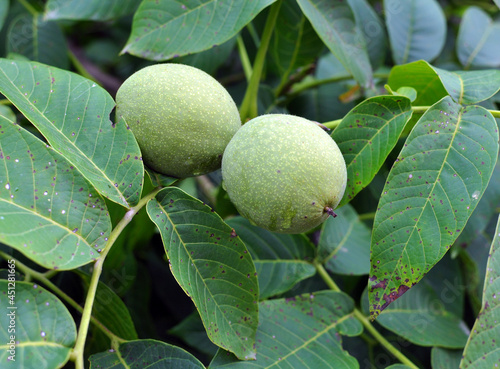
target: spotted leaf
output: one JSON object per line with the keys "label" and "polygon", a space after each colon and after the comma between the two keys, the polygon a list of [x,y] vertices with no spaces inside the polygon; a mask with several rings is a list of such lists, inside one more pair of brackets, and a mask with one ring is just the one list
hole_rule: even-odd
{"label": "spotted leaf", "polygon": [[0,90],[45,137],[51,146],[67,158],[92,184],[105,197],[126,207],[134,206],[139,200],[142,189],[144,171],[139,147],[132,133],[122,121],[113,125],[109,119],[114,102],[110,95],[103,89],[91,81],[76,74],[38,63],[0,59]]}
{"label": "spotted leaf", "polygon": [[379,202],[374,221],[371,249],[371,266],[369,284],[370,311],[373,318],[416,283],[439,261],[461,232],[486,188],[493,171],[498,155],[498,130],[495,120],[487,110],[478,106],[463,107],[453,102],[450,97],[445,97],[429,109],[415,125],[390,172]]}
{"label": "spotted leaf", "polygon": [[346,162],[348,176],[346,190],[340,206],[344,205],[354,198],[357,194],[370,183],[378,172],[392,150],[395,146],[404,127],[412,115],[410,99],[402,96],[377,96],[364,101],[351,110],[342,120],[340,124],[331,135],[338,145]]}
{"label": "spotted leaf", "polygon": [[172,274],[183,289],[190,296],[199,312],[208,335],[212,342],[236,354],[239,359],[246,360],[255,359],[255,334],[258,323],[258,305],[259,291],[255,266],[243,242],[232,228],[223,222],[221,218],[206,205],[178,188],[169,187],[162,190],[147,205],[147,212],[160,231]]}
{"label": "spotted leaf", "polygon": [[18,250],[34,261],[47,268],[60,269],[72,269],[92,261],[98,256],[98,250],[104,247],[111,229],[111,223],[104,200],[78,171],[59,154],[30,133],[0,115],[0,241]]}
{"label": "spotted leaf", "polygon": [[[68,360],[76,340],[76,325],[70,313],[61,301],[55,296],[41,287],[30,283],[17,281],[11,284],[6,280],[0,280],[0,308],[2,312],[0,316],[0,361],[2,367],[24,368],[28,369],[43,368],[61,368]],[[13,349],[11,352],[11,336],[15,336]],[[15,295],[8,294],[9,286],[15,291]],[[8,358],[14,353],[15,362]]]}
{"label": "spotted leaf", "polygon": [[279,369],[292,368],[317,369],[345,369],[360,368],[357,360],[342,349],[341,335],[350,336],[359,335],[362,331],[361,323],[353,316],[354,302],[349,296],[343,293],[330,291],[323,291],[296,296],[291,298],[270,300],[262,302],[259,309],[259,326],[256,347],[258,353],[256,361],[248,362],[242,362],[223,350],[219,350],[209,367],[210,369],[229,368],[275,368]]}
{"label": "spotted leaf", "polygon": [[499,217],[487,265],[484,286],[481,311],[477,317],[470,336],[464,351],[460,367],[464,369],[468,368],[483,369],[495,367],[500,361],[500,352],[498,344],[498,340],[500,336],[500,217]]}

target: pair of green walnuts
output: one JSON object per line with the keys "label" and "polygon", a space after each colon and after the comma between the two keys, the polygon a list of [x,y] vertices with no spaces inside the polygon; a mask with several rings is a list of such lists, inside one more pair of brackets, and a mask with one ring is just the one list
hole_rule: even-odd
{"label": "pair of green walnuts", "polygon": [[183,178],[204,174],[222,168],[223,186],[240,214],[262,228],[281,233],[302,233],[314,228],[331,215],[343,196],[346,185],[347,174],[344,159],[334,140],[315,123],[297,116],[281,114],[270,114],[257,117],[242,125],[236,104],[223,86],[208,74],[196,68],[180,64],[169,63],[150,66],[140,70],[129,77],[120,88],[116,97],[118,119],[123,118],[133,132],[141,149],[144,163],[155,171],[172,177]]}

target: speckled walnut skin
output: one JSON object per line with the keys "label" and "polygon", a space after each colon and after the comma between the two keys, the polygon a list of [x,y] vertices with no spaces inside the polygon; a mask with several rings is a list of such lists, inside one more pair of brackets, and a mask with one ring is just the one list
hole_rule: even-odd
{"label": "speckled walnut skin", "polygon": [[258,226],[272,231],[284,233],[301,233],[310,230],[323,222],[333,211],[340,201],[345,191],[347,175],[345,161],[337,145],[331,137],[315,123],[296,116],[279,114],[271,114],[258,117],[245,124],[235,135],[225,150],[222,163],[223,184],[230,198],[240,213]]}
{"label": "speckled walnut skin", "polygon": [[180,64],[157,64],[140,70],[128,78],[119,89],[116,96],[117,108],[117,120],[123,117],[134,133],[142,152],[144,163],[153,170],[173,177],[182,178],[200,175],[220,168],[222,155],[227,144],[241,126],[238,110],[232,98],[222,85],[206,73],[196,68]]}

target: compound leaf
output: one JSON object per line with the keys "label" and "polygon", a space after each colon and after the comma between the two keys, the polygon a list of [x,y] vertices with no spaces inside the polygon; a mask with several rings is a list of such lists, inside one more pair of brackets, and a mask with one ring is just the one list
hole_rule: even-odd
{"label": "compound leaf", "polygon": [[[76,325],[70,313],[61,301],[55,296],[38,285],[25,282],[15,282],[15,299],[7,293],[9,284],[7,280],[0,280],[0,308],[3,313],[0,316],[0,360],[4,367],[12,367],[29,369],[46,368],[61,368],[68,360],[76,339]],[[9,363],[11,335],[15,336],[15,362]],[[14,331],[8,331],[13,327]]]}
{"label": "compound leaf", "polygon": [[104,246],[111,231],[111,223],[104,200],[76,169],[54,150],[46,145],[33,135],[5,118],[0,116],[0,241],[18,250],[39,264],[47,268],[60,269],[72,269],[92,261],[98,256],[98,250]]}
{"label": "compound leaf", "polygon": [[259,291],[255,267],[251,257],[243,242],[231,228],[209,207],[178,188],[170,187],[162,190],[147,205],[147,212],[160,231],[172,273],[179,284],[192,299],[199,312],[208,335],[212,342],[234,353],[241,359],[254,359],[256,354],[254,346],[258,320],[258,305]]}
{"label": "compound leaf", "polygon": [[340,206],[344,205],[354,198],[359,192],[369,184],[377,173],[396,144],[403,129],[412,115],[410,99],[402,96],[377,96],[366,100],[358,105],[345,116],[340,124],[331,135],[340,148],[346,162],[348,176],[346,190]]}
{"label": "compound leaf", "polygon": [[115,104],[110,95],[102,88],[91,81],[76,74],[34,62],[14,61],[0,58],[0,90],[39,130],[53,147],[67,158],[94,186],[105,197],[126,207],[130,207],[138,203],[142,190],[144,169],[138,145],[132,133],[122,121],[112,126],[109,116]]}
{"label": "compound leaf", "polygon": [[181,56],[202,51],[221,44],[234,36],[262,10],[277,0],[238,1],[234,0],[224,2],[216,0],[189,0],[180,2],[171,1],[143,0],[134,16],[131,35],[123,51],[138,56],[152,60],[167,60],[177,56]]}
{"label": "compound leaf", "polygon": [[498,157],[498,129],[495,120],[487,110],[478,106],[463,107],[453,102],[450,97],[445,97],[429,109],[419,120],[411,132],[390,172],[380,200],[374,221],[371,250],[371,265],[369,287],[370,311],[373,318],[416,283],[439,261],[461,232],[486,188]]}

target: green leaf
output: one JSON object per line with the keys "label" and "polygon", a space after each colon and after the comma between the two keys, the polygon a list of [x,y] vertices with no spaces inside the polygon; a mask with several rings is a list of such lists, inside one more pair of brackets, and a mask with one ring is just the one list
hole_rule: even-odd
{"label": "green leaf", "polygon": [[384,25],[380,18],[371,6],[366,0],[348,0],[348,3],[352,10],[355,18],[357,28],[361,31],[365,41],[371,65],[375,69],[382,65],[386,57],[387,43],[387,36]]}
{"label": "green leaf", "polygon": [[160,231],[172,273],[179,284],[192,299],[199,312],[208,335],[212,342],[234,353],[241,359],[255,359],[254,343],[258,322],[258,303],[259,291],[255,268],[251,257],[242,241],[230,227],[214,212],[206,205],[177,188],[170,187],[162,190],[147,205],[148,214]]}
{"label": "green leaf", "polygon": [[0,105],[0,115],[4,117],[8,120],[15,123],[17,119],[16,115],[15,114],[9,106],[4,105]]}
{"label": "green leaf", "polygon": [[[138,338],[133,321],[125,304],[115,292],[105,284],[99,281],[92,309],[92,315],[114,334],[123,339],[128,340],[135,340]],[[79,271],[78,273],[82,279],[87,291],[90,281],[90,275]]]}
{"label": "green leaf", "polygon": [[115,19],[133,13],[138,7],[141,0],[109,0],[105,1],[95,0],[48,0],[45,6],[45,20],[61,20],[65,19],[80,20],[105,21]]}
{"label": "green leaf", "polygon": [[439,76],[431,65],[425,61],[421,60],[406,64],[393,67],[391,70],[388,80],[388,85],[395,91],[402,87],[413,87],[417,92],[417,96],[413,104],[417,106],[421,105],[424,106],[433,104],[448,94]]}
{"label": "green leaf", "polygon": [[108,118],[115,102],[106,91],[91,81],[76,74],[37,63],[0,59],[0,90],[40,131],[54,148],[63,154],[94,186],[103,195],[113,201],[127,207],[133,206],[139,201],[143,182],[143,165],[139,148],[133,135],[122,120],[114,126]]}
{"label": "green leaf", "polygon": [[0,118],[0,241],[18,250],[31,259],[47,268],[60,269],[72,269],[95,260],[98,256],[99,249],[104,247],[111,230],[111,223],[104,200],[74,167],[59,154],[28,132],[4,118]]}
{"label": "green leaf", "polygon": [[417,96],[417,92],[414,88],[405,86],[397,89],[397,94],[404,96],[410,99],[412,102],[416,100]]}
{"label": "green leaf", "polygon": [[431,359],[432,369],[454,369],[459,368],[459,366],[462,354],[462,350],[453,350],[436,347],[433,347],[431,354]]}
{"label": "green leaf", "polygon": [[500,350],[497,342],[500,335],[500,217],[499,217],[490,253],[485,276],[483,293],[482,308],[476,320],[464,351],[460,367],[464,369],[469,368],[479,369],[493,368],[500,360]]}
{"label": "green leaf", "polygon": [[154,171],[149,168],[145,167],[145,171],[148,175],[154,187],[161,186],[167,187],[171,185],[172,185],[178,181],[180,180],[177,178],[167,176]]}
{"label": "green leaf", "polygon": [[451,97],[457,102],[461,104],[474,104],[488,99],[500,90],[500,70],[469,71],[458,71],[450,72],[435,67],[433,68],[439,76],[445,88]]}
{"label": "green leaf", "polygon": [[486,188],[498,157],[498,130],[495,120],[487,110],[478,106],[463,107],[453,102],[450,97],[445,97],[429,109],[415,125],[390,172],[380,200],[374,222],[371,249],[370,294],[370,310],[373,318],[420,280],[441,258],[459,235]]}
{"label": "green leaf", "polygon": [[68,51],[65,38],[60,28],[56,22],[44,21],[41,15],[35,16],[28,14],[20,14],[10,23],[7,35],[7,49],[8,53],[16,53],[24,56],[31,60],[55,66],[64,69],[69,69]]}
{"label": "green leaf", "polygon": [[357,28],[354,15],[349,5],[340,0],[332,0],[328,1],[320,0],[297,0],[298,3],[305,15],[309,20],[319,36],[330,50],[351,74],[361,86],[368,87],[372,85],[372,69],[368,55],[366,44],[361,31]]}
{"label": "green leaf", "polygon": [[402,96],[378,96],[368,99],[359,104],[345,116],[340,124],[331,135],[340,148],[346,162],[348,176],[346,190],[340,206],[344,205],[354,198],[359,192],[369,184],[377,173],[396,144],[402,131],[412,114],[410,100]]}
{"label": "green leaf", "polygon": [[488,99],[497,93],[500,89],[500,70],[470,71],[457,71],[451,72],[435,67],[424,61],[417,61],[409,64],[394,67],[391,71],[388,81],[388,83],[393,90],[408,86],[415,88],[418,94],[414,104],[417,105],[431,105],[445,96],[449,94],[456,102],[463,104],[474,104]]}
{"label": "green leaf", "polygon": [[259,313],[259,326],[256,347],[258,354],[256,360],[251,362],[240,362],[232,355],[220,350],[209,366],[210,369],[225,368],[296,368],[325,369],[360,368],[355,358],[342,349],[340,335],[354,336],[362,333],[362,327],[360,323],[353,315],[354,303],[352,299],[344,293],[329,291],[319,291],[290,298],[264,301],[260,304]]}
{"label": "green leaf", "polygon": [[351,205],[348,204],[336,210],[337,218],[329,217],[323,224],[318,247],[318,254],[328,270],[333,273],[351,275],[359,275],[368,274],[370,269],[370,250],[371,230],[360,220],[358,215],[355,210]]}
{"label": "green leaf", "polygon": [[277,0],[259,0],[242,2],[233,0],[226,2],[221,2],[217,0],[189,0],[181,2],[169,1],[143,0],[134,16],[131,35],[123,51],[141,57],[152,60],[167,60],[172,58],[202,51],[223,43],[233,37],[261,11]]}
{"label": "green leaf", "polygon": [[[0,280],[0,323],[0,362],[7,367],[12,367],[28,369],[51,368],[61,368],[68,360],[76,340],[76,325],[70,313],[58,298],[38,285],[25,282],[15,282],[15,287],[6,280]],[[15,354],[15,364],[11,365],[9,356]],[[16,342],[12,352],[12,341]],[[15,295],[7,293],[15,290]]]}
{"label": "green leaf", "polygon": [[390,41],[393,58],[396,64],[402,64],[422,59],[427,61],[431,61],[439,55],[444,46],[446,35],[446,19],[442,9],[436,0],[413,0],[409,1],[384,1],[384,11],[386,18],[386,23]]}
{"label": "green leaf", "polygon": [[298,68],[314,62],[324,48],[324,44],[317,35],[310,23],[304,15],[295,1],[285,1],[281,6],[273,33],[268,54],[282,79],[282,83],[288,81],[288,78],[293,71]]}
{"label": "green leaf", "polygon": [[251,255],[257,271],[260,295],[261,300],[283,293],[291,289],[300,281],[313,276],[316,272],[315,268],[311,263],[315,256],[315,251],[313,246],[305,236],[301,235],[280,234],[271,232],[256,226],[251,225],[249,221],[242,217],[235,217],[227,221],[228,225],[233,228],[245,244]]}
{"label": "green leaf", "polygon": [[456,242],[460,247],[464,248],[475,240],[486,228],[490,220],[498,212],[497,208],[500,203],[500,162],[498,160],[487,188],[484,194],[474,212],[463,231],[460,235]]}
{"label": "green leaf", "polygon": [[0,30],[2,29],[5,23],[5,21],[9,12],[10,1],[8,0],[0,0]]}
{"label": "green leaf", "polygon": [[89,359],[91,369],[110,369],[149,368],[163,368],[204,369],[205,367],[201,362],[188,352],[178,347],[159,341],[149,339],[147,340],[139,340],[127,342],[120,345],[119,349],[92,355]]}
{"label": "green leaf", "polygon": [[443,303],[436,292],[424,281],[415,286],[403,296],[395,301],[378,316],[377,322],[385,328],[397,334],[407,340],[419,346],[437,346],[449,348],[460,348],[464,347],[468,336],[468,329],[463,321],[456,315],[446,310]]}
{"label": "green leaf", "polygon": [[500,37],[500,22],[496,21],[494,22],[488,14],[479,8],[474,6],[468,7],[463,16],[456,42],[457,55],[460,62],[466,70],[472,67],[479,67],[494,68],[500,66],[500,50],[498,47],[498,40]]}

